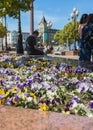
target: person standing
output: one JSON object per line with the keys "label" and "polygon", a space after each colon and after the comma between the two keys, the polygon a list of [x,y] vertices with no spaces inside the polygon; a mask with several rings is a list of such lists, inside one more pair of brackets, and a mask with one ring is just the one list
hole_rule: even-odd
{"label": "person standing", "polygon": [[81,16],[80,23],[78,29],[79,36],[80,38],[78,42],[79,46],[78,44],[79,48],[79,65],[80,65],[86,60],[85,51],[82,39],[82,32],[83,28],[87,25],[88,19],[88,14],[84,14]]}
{"label": "person standing", "polygon": [[44,55],[44,52],[40,50],[36,47],[36,38],[38,37],[39,33],[37,30],[33,32],[32,35],[29,36],[26,41],[26,46],[27,54],[30,55]]}
{"label": "person standing", "polygon": [[93,48],[93,14],[89,14],[88,19],[87,25],[82,29],[82,41],[84,46],[85,52],[85,61],[89,63],[90,61],[91,63],[91,52]]}

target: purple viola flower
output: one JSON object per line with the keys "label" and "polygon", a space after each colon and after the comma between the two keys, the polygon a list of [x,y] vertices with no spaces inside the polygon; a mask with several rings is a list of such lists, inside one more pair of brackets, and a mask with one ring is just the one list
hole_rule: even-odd
{"label": "purple viola flower", "polygon": [[14,97],[14,101],[17,102],[19,98],[16,94]]}
{"label": "purple viola flower", "polygon": [[72,84],[73,83],[69,82],[68,81],[67,86],[71,86]]}
{"label": "purple viola flower", "polygon": [[73,101],[70,101],[68,104],[69,107],[72,107],[74,103]]}
{"label": "purple viola flower", "polygon": [[38,102],[43,104],[44,102],[45,101],[41,100]]}
{"label": "purple viola flower", "polygon": [[55,100],[53,98],[52,103],[53,104],[55,104]]}
{"label": "purple viola flower", "polygon": [[56,100],[55,98],[56,102],[60,103],[60,98],[56,98]]}
{"label": "purple viola flower", "polygon": [[84,86],[81,88],[81,92],[84,92],[85,91],[85,87]]}
{"label": "purple viola flower", "polygon": [[77,101],[75,102],[79,102],[80,99],[76,96],[74,96],[72,100]]}
{"label": "purple viola flower", "polygon": [[22,90],[23,88],[24,87],[20,84],[17,84],[17,87]]}
{"label": "purple viola flower", "polygon": [[76,82],[77,87],[78,85],[79,87],[80,82],[78,79]]}
{"label": "purple viola flower", "polygon": [[31,80],[30,78],[28,81],[28,84],[32,84],[33,82],[32,78]]}
{"label": "purple viola flower", "polygon": [[40,77],[40,74],[38,72],[37,76]]}
{"label": "purple viola flower", "polygon": [[93,79],[91,77],[90,81],[93,83]]}
{"label": "purple viola flower", "polygon": [[20,79],[20,76],[16,76],[15,79],[17,81],[21,80]]}
{"label": "purple viola flower", "polygon": [[50,104],[50,100],[46,100],[45,102],[47,106],[48,105]]}
{"label": "purple viola flower", "polygon": [[63,78],[59,78],[58,81],[58,83],[62,83],[63,82]]}
{"label": "purple viola flower", "polygon": [[90,108],[93,109],[93,100],[91,101],[90,102]]}
{"label": "purple viola flower", "polygon": [[0,100],[2,100],[5,96],[6,95],[2,94],[0,96]]}
{"label": "purple viola flower", "polygon": [[0,82],[1,86],[3,82],[1,79]]}
{"label": "purple viola flower", "polygon": [[8,69],[5,69],[5,73],[8,75],[12,74],[11,73],[10,69],[6,68]]}
{"label": "purple viola flower", "polygon": [[25,87],[29,86],[28,85],[28,83],[24,82],[23,85]]}
{"label": "purple viola flower", "polygon": [[13,105],[12,100],[11,99],[7,99],[5,103],[7,105]]}
{"label": "purple viola flower", "polygon": [[75,100],[71,100],[73,101],[68,102],[67,106],[69,107],[73,107],[73,108],[77,106],[77,102]]}

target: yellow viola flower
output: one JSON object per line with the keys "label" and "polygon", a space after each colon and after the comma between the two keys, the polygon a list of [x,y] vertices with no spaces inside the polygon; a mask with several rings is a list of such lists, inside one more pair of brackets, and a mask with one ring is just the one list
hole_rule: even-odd
{"label": "yellow viola flower", "polygon": [[16,93],[19,95],[25,94],[24,93],[20,91],[21,92]]}
{"label": "yellow viola flower", "polygon": [[31,64],[30,60],[29,62],[28,60],[27,64]]}
{"label": "yellow viola flower", "polygon": [[72,73],[73,78],[75,75],[75,73]]}
{"label": "yellow viola flower", "polygon": [[27,88],[25,87],[24,86],[24,91],[27,92]]}
{"label": "yellow viola flower", "polygon": [[48,107],[47,106],[44,102],[43,104],[41,104],[39,105],[40,109],[41,110],[46,111]]}
{"label": "yellow viola flower", "polygon": [[17,93],[17,86],[14,86],[12,89],[12,93]]}
{"label": "yellow viola flower", "polygon": [[1,99],[3,100],[0,100],[0,105],[4,105],[5,103],[5,99]]}
{"label": "yellow viola flower", "polygon": [[69,76],[68,73],[65,73],[65,76],[68,77]]}
{"label": "yellow viola flower", "polygon": [[2,80],[1,76],[0,79],[1,80]]}
{"label": "yellow viola flower", "polygon": [[12,68],[13,68],[13,65],[12,64],[8,64],[7,67]]}
{"label": "yellow viola flower", "polygon": [[62,114],[70,114],[70,111],[65,111],[67,112],[63,111],[62,110]]}
{"label": "yellow viola flower", "polygon": [[25,100],[28,98],[25,96],[23,96],[22,99]]}
{"label": "yellow viola flower", "polygon": [[23,67],[19,69],[22,71],[25,69]]}
{"label": "yellow viola flower", "polygon": [[45,68],[41,66],[41,69],[43,69]]}
{"label": "yellow viola flower", "polygon": [[30,95],[31,96],[36,99],[36,95],[35,94],[31,92]]}
{"label": "yellow viola flower", "polygon": [[47,62],[43,62],[43,64],[47,64]]}
{"label": "yellow viola flower", "polygon": [[24,80],[25,78],[24,74],[23,76],[22,74],[21,79]]}
{"label": "yellow viola flower", "polygon": [[0,89],[0,94],[5,94],[4,90],[2,89]]}
{"label": "yellow viola flower", "polygon": [[34,67],[33,66],[32,71],[36,71],[37,69],[38,68]]}
{"label": "yellow viola flower", "polygon": [[18,68],[13,69],[16,71],[17,71],[20,69]]}
{"label": "yellow viola flower", "polygon": [[0,105],[2,105],[1,99],[0,101]]}
{"label": "yellow viola flower", "polygon": [[8,90],[5,95],[7,97],[8,96],[10,92]]}

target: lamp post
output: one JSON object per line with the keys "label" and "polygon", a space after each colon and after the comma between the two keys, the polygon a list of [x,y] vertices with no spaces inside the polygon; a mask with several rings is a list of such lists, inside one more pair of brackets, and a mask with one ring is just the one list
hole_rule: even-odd
{"label": "lamp post", "polygon": [[19,8],[18,17],[18,35],[17,48],[17,54],[23,54],[24,53],[23,49],[22,38],[21,25],[21,17],[20,10]]}
{"label": "lamp post", "polygon": [[76,21],[79,14],[79,12],[77,8],[73,8],[73,12],[71,13],[71,17],[74,23],[74,48],[76,51]]}

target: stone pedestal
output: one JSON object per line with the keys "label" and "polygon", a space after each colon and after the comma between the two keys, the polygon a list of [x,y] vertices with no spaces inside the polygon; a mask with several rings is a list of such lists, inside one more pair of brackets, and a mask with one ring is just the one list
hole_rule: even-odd
{"label": "stone pedestal", "polygon": [[12,107],[3,106],[1,107],[0,108],[0,130],[93,130],[93,118],[81,117],[82,116],[66,115],[61,113],[49,112],[37,110],[28,109]]}

